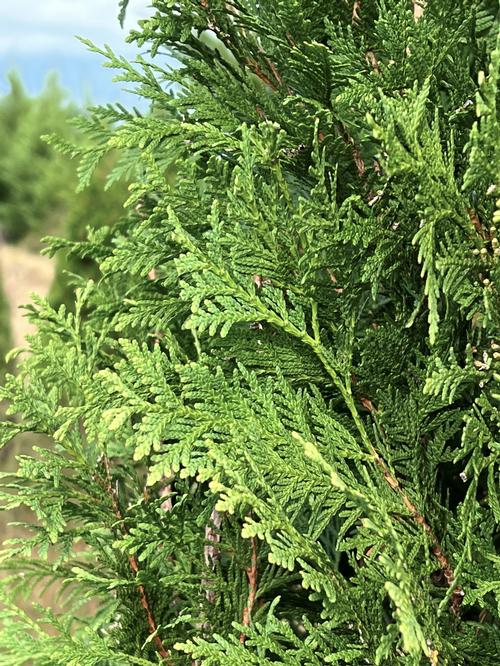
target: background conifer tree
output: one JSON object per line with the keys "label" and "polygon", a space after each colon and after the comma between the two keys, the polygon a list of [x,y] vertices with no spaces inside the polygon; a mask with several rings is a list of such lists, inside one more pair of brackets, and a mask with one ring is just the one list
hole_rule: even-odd
{"label": "background conifer tree", "polygon": [[39,231],[44,228],[56,229],[68,205],[68,196],[75,190],[76,178],[68,158],[56,154],[40,136],[60,127],[61,136],[75,138],[75,132],[70,130],[68,121],[77,114],[77,108],[66,100],[66,95],[54,75],[49,77],[43,90],[37,97],[31,98],[25,93],[19,76],[12,72],[9,76],[10,92],[0,99],[0,230],[3,239],[9,242],[19,242],[31,231]]}
{"label": "background conifer tree", "polygon": [[[54,250],[64,245],[98,262],[102,278],[77,290],[74,313],[37,300],[30,310],[39,331],[17,377],[9,377],[2,393],[19,419],[1,424],[4,444],[23,429],[46,433],[53,444],[20,459],[18,473],[2,478],[3,505],[26,504],[37,516],[29,537],[4,546],[4,611],[0,636],[1,664],[198,664],[234,666],[245,664],[498,664],[500,577],[499,531],[500,269],[496,224],[500,221],[500,134],[497,104],[500,57],[498,4],[493,0],[350,0],[305,2],[297,0],[154,0],[152,15],[129,37],[149,53],[134,63],[90,44],[155,109],[151,116],[113,106],[96,109],[87,126],[94,143],[80,152],[79,175],[84,186],[107,151],[120,149],[122,158],[110,177],[135,174],[123,221],[77,242],[54,241]],[[34,617],[21,613],[14,600],[39,580],[60,590],[61,609],[37,608]],[[172,49],[181,65],[172,72],[162,65],[164,49]],[[166,175],[173,166],[178,174],[173,185]],[[99,610],[85,613],[87,599]]]}

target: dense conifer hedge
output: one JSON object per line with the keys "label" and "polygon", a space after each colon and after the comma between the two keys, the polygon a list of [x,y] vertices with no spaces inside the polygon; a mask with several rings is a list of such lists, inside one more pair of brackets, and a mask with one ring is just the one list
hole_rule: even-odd
{"label": "dense conifer hedge", "polygon": [[[79,173],[83,186],[106,153],[118,148],[123,156],[110,178],[133,174],[124,220],[79,242],[53,241],[98,261],[102,277],[77,291],[74,313],[37,301],[30,312],[40,331],[32,341],[33,354],[2,390],[18,420],[2,424],[2,442],[23,430],[48,433],[54,444],[20,460],[18,474],[2,478],[3,505],[27,504],[38,518],[28,538],[4,546],[3,563],[13,574],[4,587],[0,664],[72,665],[151,664],[259,665],[388,664],[499,664],[499,639],[500,269],[496,224],[500,221],[500,134],[497,104],[500,57],[498,3],[490,0],[347,0],[228,0],[154,0],[151,14],[130,37],[146,54],[133,63],[96,46],[123,80],[154,106],[152,115],[112,105],[95,110],[86,127],[93,144],[80,152]],[[41,579],[60,591],[60,609],[38,608],[34,621],[17,609],[13,597]],[[181,66],[172,71],[164,67],[164,52],[172,48]],[[84,613],[87,598],[100,610]]]}

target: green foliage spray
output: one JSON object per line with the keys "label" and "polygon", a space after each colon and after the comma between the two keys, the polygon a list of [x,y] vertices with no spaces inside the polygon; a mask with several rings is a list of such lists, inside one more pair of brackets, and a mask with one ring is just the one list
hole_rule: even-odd
{"label": "green foliage spray", "polygon": [[[205,664],[209,666],[363,664],[499,664],[500,248],[495,225],[500,222],[499,17],[495,0],[319,0],[154,0],[151,14],[130,37],[146,54],[133,63],[90,44],[153,109],[150,115],[112,105],[96,109],[86,125],[92,143],[80,153],[79,175],[83,186],[109,150],[122,155],[110,178],[133,175],[124,219],[79,241],[53,241],[53,251],[62,246],[98,262],[102,278],[78,289],[72,312],[37,300],[29,312],[39,331],[31,340],[32,353],[2,391],[17,419],[1,424],[3,444],[20,431],[45,432],[53,443],[20,459],[17,474],[2,477],[3,506],[26,505],[37,516],[28,537],[4,545],[3,619],[0,635],[0,664],[75,665]],[[59,591],[60,609],[38,607],[31,616],[18,609],[15,596],[41,580]],[[164,66],[164,51],[172,51],[181,65],[172,71]]]}

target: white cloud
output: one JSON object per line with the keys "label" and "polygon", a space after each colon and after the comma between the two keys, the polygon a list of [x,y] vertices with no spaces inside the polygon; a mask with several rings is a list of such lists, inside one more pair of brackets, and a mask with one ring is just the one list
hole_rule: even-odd
{"label": "white cloud", "polygon": [[[99,44],[106,43],[123,52],[131,50],[124,42],[127,31],[121,29],[117,21],[118,7],[118,0],[17,0],[13,2],[9,0],[0,0],[0,55],[20,53],[30,54],[52,52],[82,52],[84,47],[75,39],[74,35],[84,36]],[[137,20],[150,14],[149,0],[130,0],[126,27],[132,27]]]}

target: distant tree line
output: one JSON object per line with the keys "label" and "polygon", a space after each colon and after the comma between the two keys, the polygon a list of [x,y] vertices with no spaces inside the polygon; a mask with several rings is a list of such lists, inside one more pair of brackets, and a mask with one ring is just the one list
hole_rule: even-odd
{"label": "distant tree line", "polygon": [[71,194],[75,187],[75,174],[69,163],[69,157],[57,154],[41,137],[46,134],[59,130],[69,139],[74,132],[68,121],[79,112],[73,103],[68,103],[55,75],[50,75],[42,92],[37,97],[30,97],[26,94],[20,78],[15,72],[9,75],[10,91],[0,101],[0,227],[4,240],[11,242],[20,242],[31,232],[41,233],[59,226],[70,203]]}
{"label": "distant tree line", "polygon": [[[88,227],[95,228],[112,224],[118,219],[126,191],[126,184],[116,182],[107,194],[104,205],[105,174],[109,172],[111,158],[96,173],[89,187],[83,192],[77,193],[76,169],[70,154],[62,154],[47,143],[46,136],[55,133],[67,142],[78,143],[81,138],[77,123],[86,112],[68,99],[55,74],[49,76],[41,93],[32,97],[27,94],[18,74],[14,72],[9,75],[10,91],[0,99],[0,231],[3,241],[10,243],[22,243],[35,251],[42,247],[41,239],[48,235],[59,235],[76,242],[86,239]],[[52,304],[67,303],[71,298],[73,287],[70,275],[75,273],[89,277],[95,277],[96,271],[95,264],[89,260],[69,256],[67,251],[58,255],[56,275],[51,292]]]}

